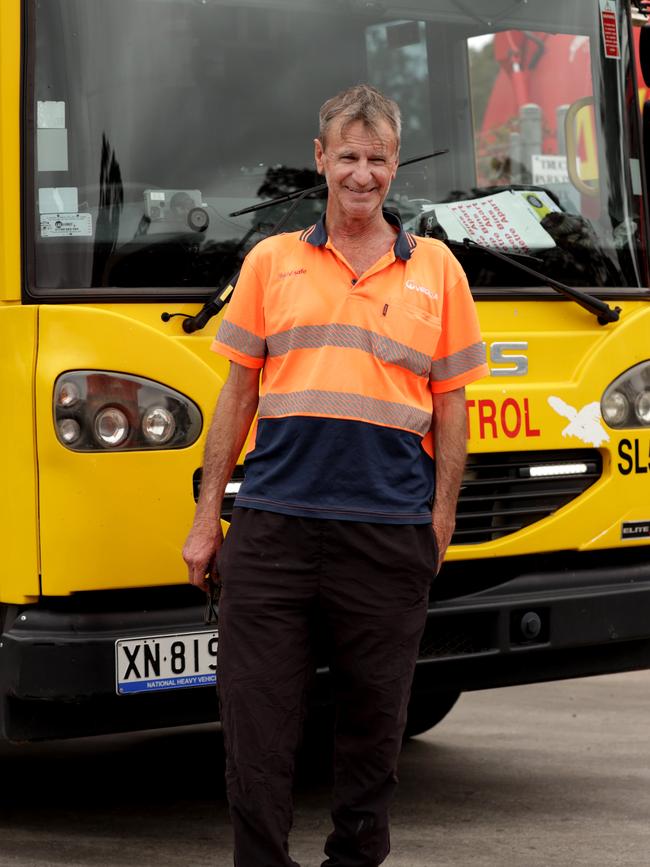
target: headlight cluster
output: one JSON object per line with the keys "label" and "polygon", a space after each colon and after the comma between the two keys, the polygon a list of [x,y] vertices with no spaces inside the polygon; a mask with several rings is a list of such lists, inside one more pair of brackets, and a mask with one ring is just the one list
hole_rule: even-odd
{"label": "headlight cluster", "polygon": [[62,444],[74,451],[136,450],[186,447],[196,441],[201,431],[202,417],[199,408],[184,395],[152,380],[130,375],[96,370],[69,371],[58,377],[54,389],[54,420],[57,437]]}
{"label": "headlight cluster", "polygon": [[612,382],[605,392],[601,401],[601,410],[604,421],[612,428],[637,428],[650,427],[650,361],[645,361],[631,368]]}

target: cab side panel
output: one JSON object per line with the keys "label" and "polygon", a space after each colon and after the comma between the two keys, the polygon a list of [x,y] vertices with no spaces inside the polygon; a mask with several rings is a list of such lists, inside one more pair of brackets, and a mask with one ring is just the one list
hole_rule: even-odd
{"label": "cab side panel", "polygon": [[34,421],[33,384],[36,352],[38,307],[0,307],[0,340],[3,362],[0,366],[0,393],[2,397],[2,408],[0,412],[0,474],[3,482],[0,500],[0,524],[3,540],[0,556],[0,603],[19,603],[28,601],[39,594],[38,528],[37,509],[37,464]]}
{"label": "cab side panel", "polygon": [[[209,337],[191,340],[175,322],[173,328],[162,324],[158,305],[144,305],[98,306],[50,305],[42,310],[39,359],[36,380],[41,517],[42,587],[44,596],[63,596],[77,591],[159,586],[187,582],[187,573],[180,553],[194,514],[193,474],[201,466],[205,434],[228,364],[209,351]],[[203,418],[203,433],[194,444],[179,449],[73,451],[57,439],[53,414],[53,389],[58,376],[68,370],[104,370],[148,378],[180,392],[198,404]]]}

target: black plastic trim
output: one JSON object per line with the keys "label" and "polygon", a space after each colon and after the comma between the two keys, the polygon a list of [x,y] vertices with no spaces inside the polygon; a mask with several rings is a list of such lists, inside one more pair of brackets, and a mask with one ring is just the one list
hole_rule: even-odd
{"label": "black plastic trim", "polygon": [[[200,287],[178,288],[174,287],[102,288],[100,292],[96,288],[40,289],[32,285],[33,264],[30,257],[30,283],[25,283],[24,299],[25,303],[40,304],[68,303],[81,301],[88,303],[109,302],[113,303],[172,302],[205,302],[214,292],[217,287]],[[471,287],[472,294],[475,299],[507,302],[540,300],[564,303],[573,303],[568,299],[563,297],[553,290],[545,287]],[[650,289],[643,287],[608,287],[580,288],[584,291],[601,300],[620,301],[650,300]]]}
{"label": "black plastic trim", "polygon": [[21,53],[20,112],[20,202],[19,213],[20,217],[21,297],[24,302],[28,296],[28,289],[33,271],[32,251],[27,239],[32,235],[27,230],[28,220],[33,218],[33,206],[27,204],[34,201],[34,172],[30,178],[29,167],[35,166],[34,135],[29,132],[29,123],[30,107],[34,102],[33,50],[31,46],[35,44],[34,31],[33,7],[35,0],[23,0],[21,10],[21,31],[20,35]]}
{"label": "black plastic trim", "polygon": [[172,287],[141,287],[130,289],[116,288],[112,290],[104,288],[102,290],[78,288],[61,290],[38,289],[34,287],[25,291],[24,296],[25,303],[37,304],[90,303],[108,302],[119,304],[148,302],[155,303],[163,302],[170,303],[202,303],[215,292],[216,283],[214,287],[189,288],[185,289]]}
{"label": "black plastic trim", "polygon": [[641,222],[641,242],[639,246],[639,255],[643,263],[644,278],[650,285],[650,259],[648,255],[648,241],[650,237],[650,189],[648,183],[648,173],[649,169],[645,158],[648,146],[644,141],[642,117],[637,96],[639,92],[639,83],[636,71],[636,63],[634,57],[634,27],[632,16],[631,4],[625,4],[622,13],[625,17],[627,32],[629,36],[627,47],[631,57],[626,69],[626,83],[625,92],[636,95],[633,100],[636,110],[628,113],[628,122],[630,126],[630,156],[635,157],[639,160],[641,179],[641,195],[642,203],[640,209],[642,217]]}

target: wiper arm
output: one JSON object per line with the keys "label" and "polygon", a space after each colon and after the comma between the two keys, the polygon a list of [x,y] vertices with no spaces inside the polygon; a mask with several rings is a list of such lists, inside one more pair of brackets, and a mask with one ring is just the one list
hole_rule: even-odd
{"label": "wiper arm", "polygon": [[[205,327],[211,318],[218,314],[230,299],[235,288],[241,269],[238,269],[225,284],[221,286],[213,296],[207,301],[196,315],[184,318],[182,325],[183,330],[189,334],[193,333]],[[295,202],[273,227],[269,233],[268,238],[278,233],[286,224],[304,198],[315,193],[327,190],[326,182],[313,187],[277,198],[265,201],[231,213],[231,217],[238,216],[292,200]],[[418,162],[447,153],[449,149],[443,149],[426,154],[411,158],[400,163],[398,168]],[[171,314],[162,313],[163,321],[169,321]]]}
{"label": "wiper arm", "polygon": [[[327,183],[322,183],[307,189],[287,194],[283,196],[252,205],[230,213],[229,217],[236,217],[260,210],[298,198],[302,198],[307,195],[314,194],[327,190]],[[441,155],[449,152],[449,149],[443,149],[411,158],[400,163],[398,167],[399,168]],[[274,234],[278,231],[274,228],[270,235]]]}
{"label": "wiper arm", "polygon": [[466,249],[474,249],[505,262],[542,281],[572,300],[597,317],[599,324],[604,325],[618,321],[620,317],[621,307],[613,308],[603,301],[554,279],[537,270],[526,265],[513,256],[508,255],[489,247],[484,246],[468,238],[464,238],[461,245]]}
{"label": "wiper arm", "polygon": [[[207,301],[196,315],[184,319],[182,325],[184,331],[189,334],[193,333],[205,327],[211,318],[218,314],[229,301],[236,286],[241,271],[239,267],[222,287]],[[275,225],[269,234],[269,237],[280,232],[305,197],[311,193],[314,189],[308,189],[300,192],[292,205]]]}

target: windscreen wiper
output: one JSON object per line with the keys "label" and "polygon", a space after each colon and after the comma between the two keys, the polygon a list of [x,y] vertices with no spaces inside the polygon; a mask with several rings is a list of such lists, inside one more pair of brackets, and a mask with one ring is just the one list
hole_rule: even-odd
{"label": "windscreen wiper", "polygon": [[498,259],[511,265],[534,277],[555,289],[561,294],[569,298],[597,317],[599,324],[604,325],[618,321],[620,317],[621,307],[613,308],[603,301],[561,282],[549,277],[542,272],[528,266],[515,257],[498,251],[493,248],[484,246],[464,237],[462,244],[446,241],[450,245],[475,250]]}
{"label": "windscreen wiper", "polygon": [[[323,192],[327,189],[327,183],[322,183],[305,190],[292,193],[256,204],[230,213],[229,217],[235,217],[266,208],[308,195]],[[448,153],[450,149],[443,149],[411,158],[400,163],[397,167],[400,168],[431,158]],[[274,226],[273,234],[277,231]]]}
{"label": "windscreen wiper", "polygon": [[[237,269],[227,282],[219,288],[217,292],[207,300],[197,315],[186,317],[181,326],[185,332],[190,334],[202,329],[206,326],[210,319],[217,315],[230,299],[235,288],[241,269]],[[321,184],[260,203],[233,212],[228,216],[235,217],[287,202],[294,201],[292,205],[274,226],[269,233],[268,237],[278,234],[288,221],[302,201],[308,196],[326,191],[327,187],[326,182]],[[449,149],[442,149],[405,160],[399,164],[399,168],[447,153]],[[164,321],[169,321],[175,314],[163,313],[161,317]]]}

